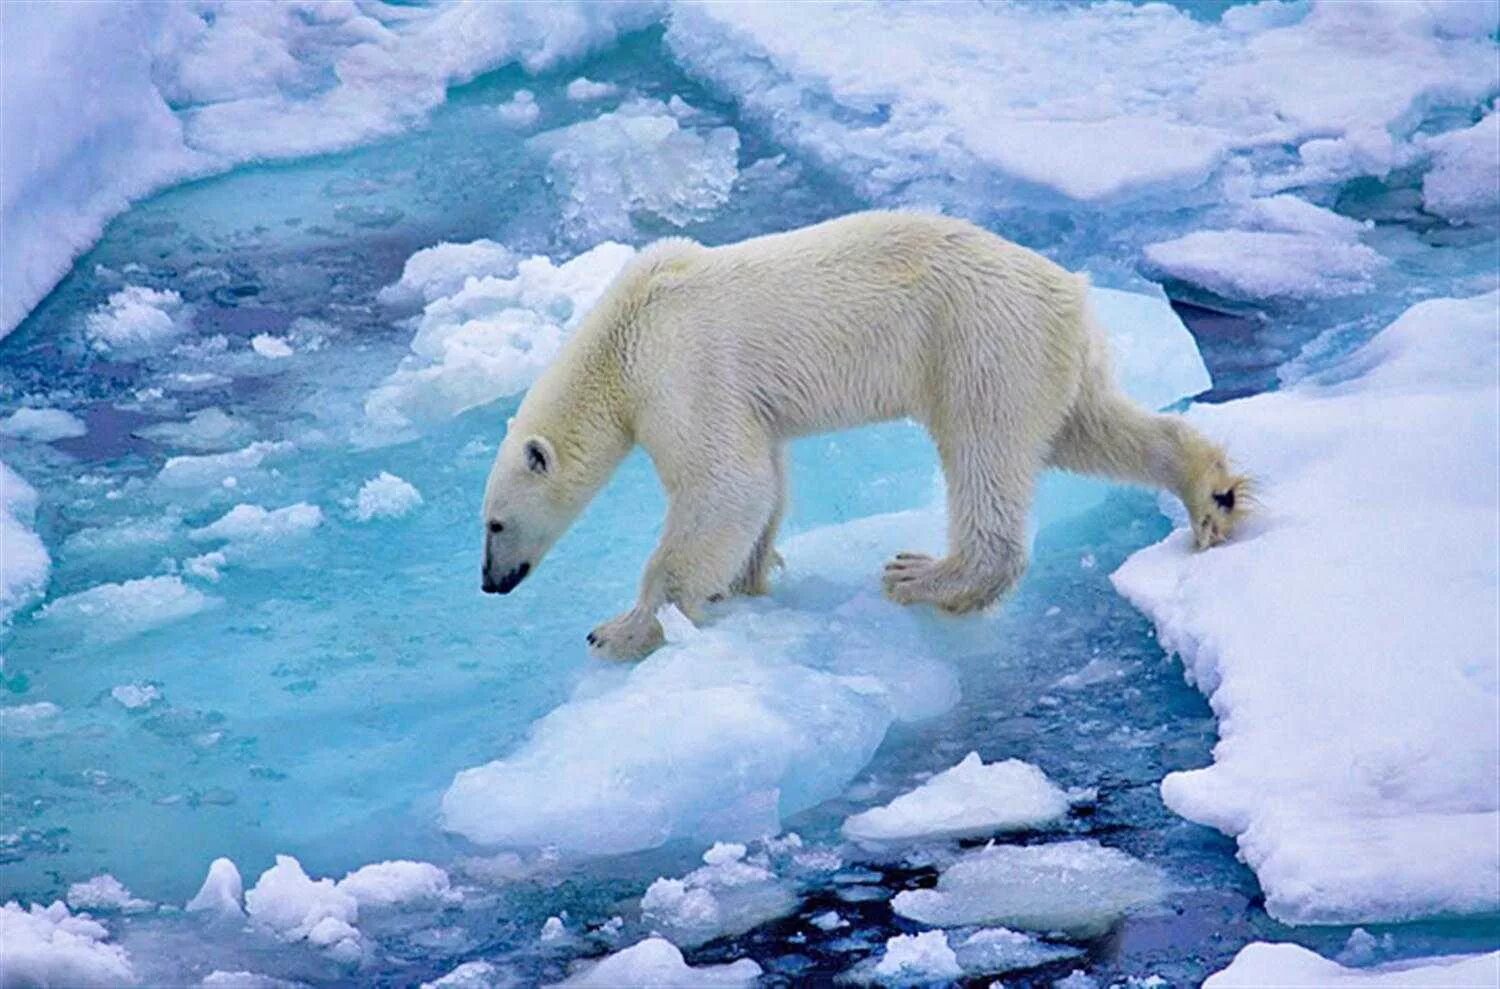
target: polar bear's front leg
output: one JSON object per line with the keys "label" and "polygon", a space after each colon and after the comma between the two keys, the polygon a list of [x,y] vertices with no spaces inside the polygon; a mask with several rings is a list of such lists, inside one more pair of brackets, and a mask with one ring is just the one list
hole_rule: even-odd
{"label": "polar bear's front leg", "polygon": [[661,541],[648,563],[637,602],[631,610],[596,628],[588,637],[589,644],[601,657],[626,661],[643,657],[665,642],[656,613],[666,603],[674,604],[693,622],[701,621],[703,604],[729,591],[744,571],[775,510],[779,482],[773,459],[768,455],[749,464],[721,465],[721,469],[703,474],[671,491],[668,514]]}

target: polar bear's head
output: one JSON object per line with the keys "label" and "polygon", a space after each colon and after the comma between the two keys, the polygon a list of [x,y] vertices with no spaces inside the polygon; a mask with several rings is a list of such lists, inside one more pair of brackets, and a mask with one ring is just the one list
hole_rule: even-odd
{"label": "polar bear's head", "polygon": [[510,593],[539,563],[541,559],[572,522],[578,510],[558,476],[558,457],[552,444],[542,435],[518,435],[512,430],[502,442],[488,478],[483,507],[484,545],[481,588],[487,593]]}

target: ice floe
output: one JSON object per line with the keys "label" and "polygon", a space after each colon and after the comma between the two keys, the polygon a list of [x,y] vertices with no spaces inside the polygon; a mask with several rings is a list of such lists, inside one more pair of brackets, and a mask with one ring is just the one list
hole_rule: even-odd
{"label": "ice floe", "polygon": [[4,626],[16,612],[38,599],[45,588],[51,568],[51,557],[42,541],[33,529],[38,502],[37,492],[20,476],[0,460],[0,556],[6,563],[0,570],[0,626]]}
{"label": "ice floe", "polygon": [[191,616],[220,604],[220,600],[186,584],[177,575],[161,575],[95,586],[79,592],[54,599],[40,611],[40,619],[90,642],[103,643],[117,641]]}
{"label": "ice floe", "polygon": [[1290,922],[1356,923],[1445,913],[1490,912],[1500,906],[1500,704],[1500,649],[1495,626],[1500,458],[1495,337],[1500,295],[1420,303],[1331,371],[1283,391],[1191,410],[1198,425],[1225,440],[1242,466],[1258,479],[1260,507],[1241,536],[1218,552],[1191,553],[1181,531],[1132,557],[1113,577],[1116,587],[1155,621],[1162,646],[1181,655],[1190,680],[1209,698],[1220,723],[1214,766],[1170,774],[1162,784],[1164,800],[1178,813],[1238,837],[1241,853],[1260,879],[1271,915]]}
{"label": "ice floe", "polygon": [[103,925],[85,915],[73,915],[61,901],[46,907],[34,904],[27,909],[12,901],[0,906],[0,930],[3,934],[0,956],[6,986],[111,987],[133,985],[138,982],[126,950],[109,942],[109,933]]}
{"label": "ice floe", "polygon": [[649,938],[607,957],[574,975],[558,985],[579,988],[616,989],[621,986],[635,986],[644,989],[706,989],[713,987],[749,987],[763,973],[759,965],[747,958],[725,965],[688,966],[679,948],[660,938]]}
{"label": "ice floe", "polygon": [[76,438],[86,435],[87,429],[82,420],[63,409],[23,407],[0,420],[0,435],[12,438],[51,443],[57,440]]}
{"label": "ice floe", "polygon": [[415,487],[403,479],[385,470],[378,475],[365,482],[357,493],[354,509],[354,516],[358,521],[366,522],[378,519],[394,519],[407,515],[422,504],[422,497]]}
{"label": "ice floe", "polygon": [[160,290],[131,285],[110,295],[107,301],[86,318],[86,333],[93,347],[101,352],[124,358],[138,357],[163,346],[187,332],[191,325],[191,309],[173,289]]}
{"label": "ice floe", "polygon": [[798,897],[767,866],[746,860],[747,846],[735,843],[717,843],[703,855],[704,865],[680,879],[657,878],[641,899],[642,923],[682,948],[691,948],[720,937],[738,935],[764,922],[788,915],[797,907]]}
{"label": "ice floe", "polygon": [[1296,944],[1257,942],[1242,948],[1229,967],[1209,977],[1204,984],[1204,989],[1262,989],[1267,986],[1316,986],[1325,989],[1452,989],[1493,987],[1500,978],[1500,953],[1473,956],[1412,959],[1371,968],[1349,968],[1323,958],[1311,950]]}

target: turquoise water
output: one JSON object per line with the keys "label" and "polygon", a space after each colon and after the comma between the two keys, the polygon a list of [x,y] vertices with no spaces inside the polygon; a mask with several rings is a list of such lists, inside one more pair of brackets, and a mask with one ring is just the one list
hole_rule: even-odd
{"label": "turquoise water", "polygon": [[[250,884],[278,852],[296,855],[311,875],[337,875],[371,861],[414,857],[457,869],[474,850],[436,826],[437,803],[456,771],[505,755],[592,670],[581,634],[629,602],[664,505],[648,461],[635,454],[532,580],[503,605],[479,594],[477,508],[490,456],[516,400],[473,410],[400,445],[368,449],[351,442],[366,393],[398,364],[412,335],[374,300],[419,247],[488,236],[520,252],[566,258],[589,247],[558,232],[559,201],[537,157],[492,111],[522,84],[535,91],[549,128],[593,116],[599,108],[567,102],[560,88],[579,73],[665,101],[675,94],[706,113],[694,127],[735,126],[741,166],[785,154],[779,183],[742,182],[724,206],[685,232],[712,244],[796,226],[871,204],[762,134],[675,69],[649,31],[566,74],[538,79],[503,70],[456,91],[421,131],[358,151],[285,165],[251,167],[162,193],[122,214],[58,288],[0,348],[0,413],[30,395],[83,416],[90,435],[45,446],[0,439],[0,456],[41,492],[38,528],[55,560],[48,601],[103,583],[147,577],[210,548],[188,535],[238,503],[320,505],[325,521],[308,537],[245,557],[202,588],[218,605],[124,638],[98,642],[85,623],[25,613],[3,641],[6,704],[53,702],[64,711],[54,725],[5,739],[0,899],[50,901],[72,883],[107,870],[147,899],[179,904],[194,893],[211,858],[231,856]],[[1159,973],[1175,984],[1194,984],[1252,938],[1291,938],[1335,955],[1349,929],[1285,929],[1268,918],[1230,840],[1167,813],[1156,788],[1164,772],[1207,764],[1216,732],[1210,710],[1106,577],[1128,554],[1168,531],[1150,496],[1122,491],[1094,513],[1043,533],[1027,580],[974,654],[952,661],[961,697],[945,715],[895,726],[855,782],[893,785],[954,764],[967,752],[1033,761],[1065,786],[1097,787],[1097,803],[1067,826],[1160,865],[1174,884],[1163,906],[1086,945],[1088,957],[1006,981],[1040,986],[1080,965],[1103,979]],[[313,952],[163,914],[120,919],[116,931],[148,983],[237,966],[318,983],[412,984],[470,958],[502,956],[527,982],[558,977],[570,955],[533,948],[542,921],[565,910],[573,924],[602,924],[656,877],[690,869],[701,848],[679,843],[659,850],[563,864],[543,878],[498,883],[464,906],[373,919],[380,960],[356,977]],[[1366,335],[1421,293],[1441,293],[1487,265],[1492,243],[1455,238],[1395,216],[1381,231],[1411,288],[1299,311],[1220,313],[1185,309],[1221,398],[1275,386],[1275,368],[1329,330],[1330,352]],[[932,502],[936,461],[919,431],[900,423],[796,444],[788,535]],[[879,899],[854,905],[814,882],[795,916],[689,953],[694,962],[753,956],[780,982],[826,981],[908,926]],[[175,290],[194,307],[194,339],[223,335],[228,348],[108,362],[85,346],[82,320],[123,282]],[[1122,284],[1120,237],[1141,239],[1187,222],[1169,211],[1133,213],[1116,224],[1053,204],[979,217],[997,229]],[[154,478],[168,457],[188,452],[137,434],[209,406],[230,410],[250,440],[296,444],[236,476],[237,486],[168,487]],[[1493,920],[1392,927],[1392,957],[1495,947],[1500,931]],[[425,499],[406,519],[360,525],[345,504],[383,469],[412,482]],[[256,333],[286,334],[300,318],[327,324],[326,346],[280,363],[233,358]],[[838,823],[859,804],[840,797],[784,822],[811,844],[835,845]],[[867,863],[887,891],[932,882],[930,865]],[[1117,663],[1125,675],[1074,691],[1055,683],[1099,656]],[[135,712],[112,700],[112,687],[152,683],[165,699]],[[804,920],[835,905],[857,924],[836,937],[821,935]],[[1349,188],[1342,208],[1377,215],[1388,188]],[[635,242],[677,230],[637,222]],[[217,374],[188,386],[176,374]]]}

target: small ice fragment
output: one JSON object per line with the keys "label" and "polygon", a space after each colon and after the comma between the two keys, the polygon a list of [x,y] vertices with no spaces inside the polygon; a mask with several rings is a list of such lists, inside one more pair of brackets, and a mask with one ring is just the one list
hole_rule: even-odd
{"label": "small ice fragment", "polygon": [[300,503],[273,510],[243,502],[209,525],[189,531],[189,537],[196,541],[222,541],[245,544],[261,544],[305,535],[322,523],[323,517],[321,508],[307,503]]}
{"label": "small ice fragment", "polygon": [[977,753],[970,753],[963,761],[889,803],[850,817],[843,825],[843,833],[852,840],[872,842],[975,835],[1045,827],[1065,817],[1070,806],[1069,797],[1036,766],[1014,759],[985,764]]}
{"label": "small ice fragment", "polygon": [[109,296],[108,301],[88,316],[85,322],[86,332],[95,350],[127,358],[138,356],[162,345],[186,331],[190,323],[191,312],[177,292],[169,290],[161,291],[139,286],[129,286]]}
{"label": "small ice fragment", "polygon": [[0,421],[0,435],[12,438],[47,443],[63,439],[77,438],[86,435],[87,428],[81,419],[62,409],[22,407]]}
{"label": "small ice fragment", "polygon": [[830,910],[813,916],[808,922],[822,931],[829,932],[847,925],[847,921],[844,921],[837,911]]}
{"label": "small ice fragment", "polygon": [[251,339],[251,346],[254,351],[261,356],[270,359],[280,359],[290,357],[294,352],[292,348],[284,338],[262,332]]}
{"label": "small ice fragment", "polygon": [[205,977],[200,984],[203,989],[298,989],[300,984],[244,970],[231,971],[215,970]]}
{"label": "small ice fragment", "polygon": [[518,89],[510,100],[497,106],[496,111],[502,122],[511,127],[522,128],[534,124],[540,116],[540,107],[536,104],[534,93],[526,89]]}
{"label": "small ice fragment", "polygon": [[245,894],[245,907],[252,921],[286,941],[306,940],[327,951],[338,960],[351,960],[359,954],[359,933],[353,926],[358,917],[359,901],[350,893],[341,889],[330,879],[313,880],[307,876],[296,858],[278,854],[275,865],[262,874],[254,887]]}
{"label": "small ice fragment", "polygon": [[616,989],[621,986],[649,986],[655,989],[706,989],[713,987],[740,987],[752,985],[762,973],[760,966],[750,959],[741,959],[731,964],[688,967],[680,949],[664,939],[653,936],[606,958],[572,976],[558,985],[572,987],[596,987],[600,989]]}
{"label": "small ice fragment", "polygon": [[379,475],[365,482],[357,494],[355,509],[355,518],[362,522],[380,518],[400,518],[422,504],[423,499],[415,487],[403,479],[383,470]]}
{"label": "small ice fragment", "polygon": [[45,621],[60,623],[75,629],[86,640],[97,642],[116,641],[190,616],[218,605],[220,601],[186,585],[177,575],[142,578],[118,583],[100,585],[54,600],[41,611],[40,618]]}
{"label": "small ice fragment", "polygon": [[232,860],[221,856],[213,861],[197,894],[186,904],[185,909],[190,912],[206,911],[225,917],[237,918],[243,916],[242,900],[243,888],[241,875]]}
{"label": "small ice fragment", "polygon": [[105,873],[84,882],[71,884],[68,889],[66,899],[69,906],[75,910],[110,911],[133,913],[150,909],[153,905],[150,901],[134,897],[126,887],[112,875]]}
{"label": "small ice fragment", "polygon": [[642,920],[681,947],[691,948],[719,937],[738,934],[771,920],[788,915],[797,907],[797,896],[767,868],[745,861],[745,845],[719,843],[704,854],[705,865],[680,879],[659,878],[651,884],[641,900]]}
{"label": "small ice fragment", "polygon": [[427,863],[397,860],[371,864],[349,873],[337,883],[337,890],[353,897],[361,907],[383,907],[416,901],[428,901],[447,898],[452,894],[448,874],[437,866]]}
{"label": "small ice fragment", "polygon": [[964,974],[944,932],[940,930],[933,930],[914,935],[897,935],[887,941],[883,957],[873,970],[875,977],[882,981],[893,981],[905,984],[953,980]]}
{"label": "small ice fragment", "polygon": [[955,946],[956,957],[966,973],[974,975],[985,974],[996,974],[1030,968],[1084,955],[1083,949],[1071,945],[1048,943],[1026,934],[1003,928],[987,928],[973,932]]}
{"label": "small ice fragment", "polygon": [[491,963],[482,961],[472,961],[461,964],[445,975],[432,982],[422,983],[420,989],[501,989],[518,983],[510,975]]}
{"label": "small ice fragment", "polygon": [[560,917],[552,916],[546,920],[539,934],[539,941],[543,943],[554,942],[568,938],[568,933],[565,925]]}
{"label": "small ice fragment", "polygon": [[222,450],[243,442],[252,434],[250,425],[214,406],[194,412],[186,421],[160,423],[137,430],[134,435],[176,448],[200,451]]}
{"label": "small ice fragment", "polygon": [[29,704],[15,705],[0,707],[0,735],[12,737],[26,737],[46,734],[55,729],[55,720],[61,713],[61,708],[53,702],[42,701]]}
{"label": "small ice fragment", "polygon": [[111,987],[137,984],[137,979],[126,951],[118,945],[108,943],[109,935],[104,926],[85,916],[74,916],[60,900],[46,907],[36,904],[24,909],[16,900],[0,905],[0,929],[3,933],[4,985],[19,986]]}
{"label": "small ice fragment", "polygon": [[597,100],[609,97],[618,92],[618,87],[609,83],[591,80],[586,77],[577,77],[567,85],[565,92],[568,99],[577,102],[584,102]]}
{"label": "small ice fragment", "polygon": [[128,710],[137,710],[147,707],[161,699],[162,695],[160,689],[153,684],[144,683],[140,684],[124,684],[113,687],[110,692],[112,698]]}

